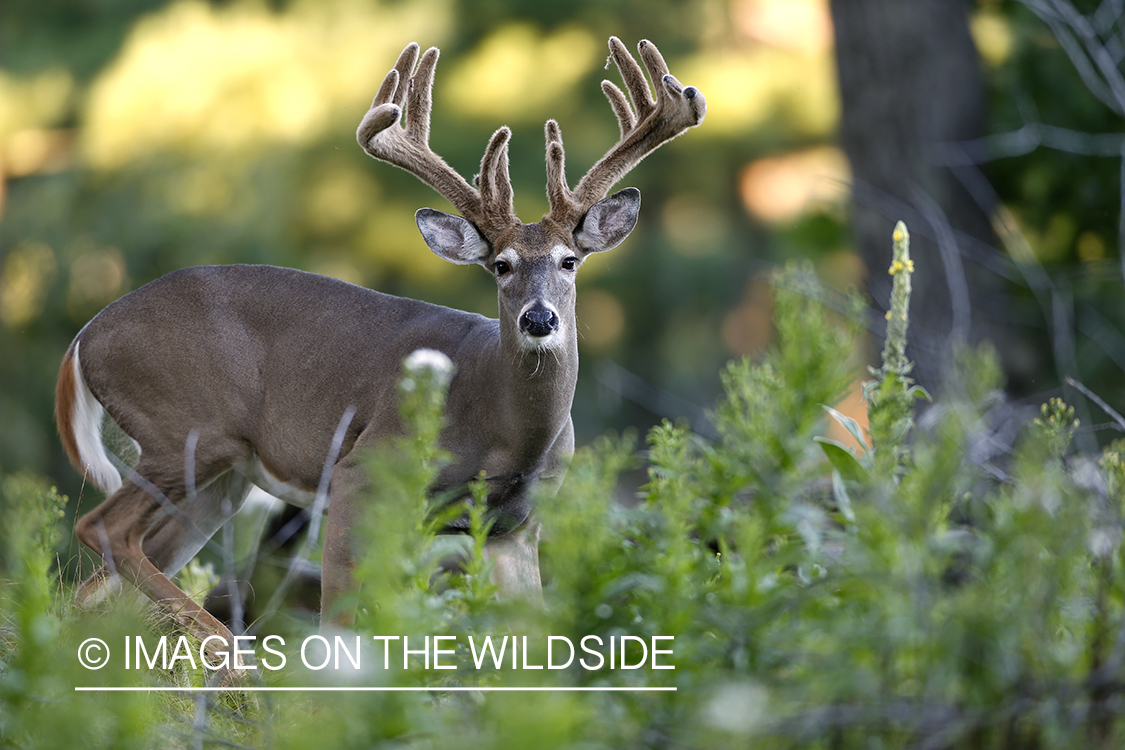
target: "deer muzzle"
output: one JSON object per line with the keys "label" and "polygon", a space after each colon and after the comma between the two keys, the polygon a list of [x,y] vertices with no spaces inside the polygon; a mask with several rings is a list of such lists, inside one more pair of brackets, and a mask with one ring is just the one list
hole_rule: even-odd
{"label": "deer muzzle", "polygon": [[524,311],[519,320],[520,332],[532,337],[541,338],[549,336],[559,328],[559,318],[555,311],[541,303],[536,303]]}

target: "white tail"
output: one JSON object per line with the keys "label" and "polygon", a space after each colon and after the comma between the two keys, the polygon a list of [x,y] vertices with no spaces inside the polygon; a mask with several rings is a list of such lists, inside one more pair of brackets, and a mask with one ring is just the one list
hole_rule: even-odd
{"label": "white tail", "polygon": [[[198,267],[170,273],[108,306],[79,333],[63,361],[57,392],[58,428],[71,459],[111,495],[77,523],[76,534],[115,569],[202,637],[217,634],[231,642],[228,630],[168,579],[235,512],[254,483],[296,504],[307,503],[318,487],[326,455],[333,456],[322,578],[322,613],[346,625],[353,615],[334,606],[351,581],[354,503],[373,495],[360,457],[377,442],[400,431],[395,388],[404,358],[420,348],[439,351],[455,363],[441,445],[457,458],[441,472],[432,490],[467,493],[466,484],[485,472],[495,579],[509,589],[538,591],[538,530],[528,498],[532,484],[559,484],[574,443],[570,413],[578,371],[574,274],[588,255],[617,246],[635,226],[641,195],[632,187],[605,198],[607,191],[645,155],[704,118],[705,98],[670,75],[654,44],[642,41],[638,49],[656,90],[619,40],[611,37],[609,46],[637,111],[615,85],[602,84],[620,124],[621,139],[572,190],[566,184],[561,133],[554,120],[546,123],[549,212],[539,223],[523,224],[514,216],[508,169],[508,128],[498,129],[487,147],[474,187],[428,148],[431,90],[439,51],[406,47],[356,131],[358,142],[374,157],[411,171],[451,201],[463,216],[421,208],[415,218],[431,250],[453,263],[483,265],[498,282],[498,320],[376,292],[301,271],[261,266]],[[102,407],[141,450],[136,470],[121,484],[99,439]],[[111,579],[104,568],[83,585],[78,597],[92,599]],[[354,414],[342,435],[335,434],[344,413]]]}
{"label": "white tail", "polygon": [[59,423],[69,423],[69,428],[63,432],[65,447],[72,462],[99,488],[108,494],[115,492],[122,486],[121,476],[109,456],[102,435],[105,410],[87,386],[81,370],[77,340],[64,359],[56,395]]}

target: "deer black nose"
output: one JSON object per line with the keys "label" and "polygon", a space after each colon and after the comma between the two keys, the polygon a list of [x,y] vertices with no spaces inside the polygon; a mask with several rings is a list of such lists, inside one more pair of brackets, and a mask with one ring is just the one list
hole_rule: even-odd
{"label": "deer black nose", "polygon": [[537,337],[546,337],[558,328],[559,320],[555,312],[542,305],[537,305],[524,312],[519,321],[520,330],[529,335]]}

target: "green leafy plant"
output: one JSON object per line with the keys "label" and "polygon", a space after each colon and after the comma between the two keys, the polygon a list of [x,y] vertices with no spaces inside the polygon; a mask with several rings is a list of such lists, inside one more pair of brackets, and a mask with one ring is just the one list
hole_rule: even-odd
{"label": "green leafy plant", "polygon": [[[905,227],[896,229],[892,318],[883,359],[866,388],[869,431],[834,407],[853,378],[860,301],[831,298],[807,268],[788,268],[773,279],[777,340],[763,355],[733,362],[722,372],[723,394],[712,413],[713,438],[665,420],[643,438],[606,436],[577,452],[559,494],[537,498],[543,525],[544,603],[498,600],[488,577],[484,482],[472,483],[470,506],[425,492],[448,457],[436,448],[448,370],[409,367],[400,387],[404,432],[369,458],[373,495],[359,532],[355,634],[367,643],[365,668],[351,672],[288,667],[253,685],[409,688],[417,692],[285,692],[239,706],[198,696],[158,699],[142,694],[75,694],[73,685],[196,684],[191,674],[78,670],[72,654],[91,628],[113,640],[151,627],[131,607],[116,604],[91,615],[74,612],[49,572],[60,498],[39,480],[10,476],[0,482],[4,624],[0,671],[0,740],[19,747],[233,746],[262,748],[363,747],[753,747],[1117,748],[1125,738],[1119,707],[1125,656],[1125,554],[1122,550],[1125,466],[1121,441],[1090,457],[1073,451],[1078,425],[1070,405],[1053,399],[1023,425],[1011,451],[994,450],[993,408],[1002,403],[1000,369],[990,347],[961,350],[948,382],[920,423],[913,418],[918,391],[905,352],[910,270]],[[409,637],[412,650],[443,637],[445,670],[397,647]],[[646,648],[642,669],[608,668],[609,643],[629,645],[633,660]],[[595,646],[604,661],[561,658],[563,640]],[[438,534],[451,513],[467,513],[471,532],[458,538]],[[834,419],[862,446],[851,449],[820,434]],[[508,648],[503,659],[480,658],[485,637]],[[629,688],[610,692],[573,692],[574,688]],[[518,686],[537,692],[496,692]]]}

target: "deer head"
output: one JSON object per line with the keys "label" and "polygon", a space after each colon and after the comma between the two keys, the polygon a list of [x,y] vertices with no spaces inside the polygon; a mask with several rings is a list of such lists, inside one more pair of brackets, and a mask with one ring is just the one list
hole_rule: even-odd
{"label": "deer head", "polygon": [[[499,289],[501,322],[523,349],[561,348],[574,338],[574,274],[589,254],[608,250],[620,244],[635,227],[640,207],[640,191],[630,187],[606,198],[608,191],[646,155],[703,120],[707,103],[697,88],[683,86],[671,73],[655,45],[642,39],[637,48],[656,90],[654,96],[640,66],[616,36],[609,39],[609,50],[629,93],[629,99],[614,83],[603,81],[602,86],[620,126],[620,140],[591,168],[572,191],[565,175],[565,154],[560,127],[553,119],[546,122],[547,193],[551,210],[538,222],[525,225],[514,215],[507,146],[512,132],[503,126],[493,134],[483,156],[479,173],[471,185],[428,147],[433,84],[439,50],[431,47],[419,58],[418,44],[407,45],[386,77],[357,131],[357,140],[369,155],[411,172],[451,202],[461,216],[426,208],[418,210],[415,218],[426,244],[440,257],[458,264],[480,263],[495,276]],[[399,124],[405,110],[405,125]]]}

